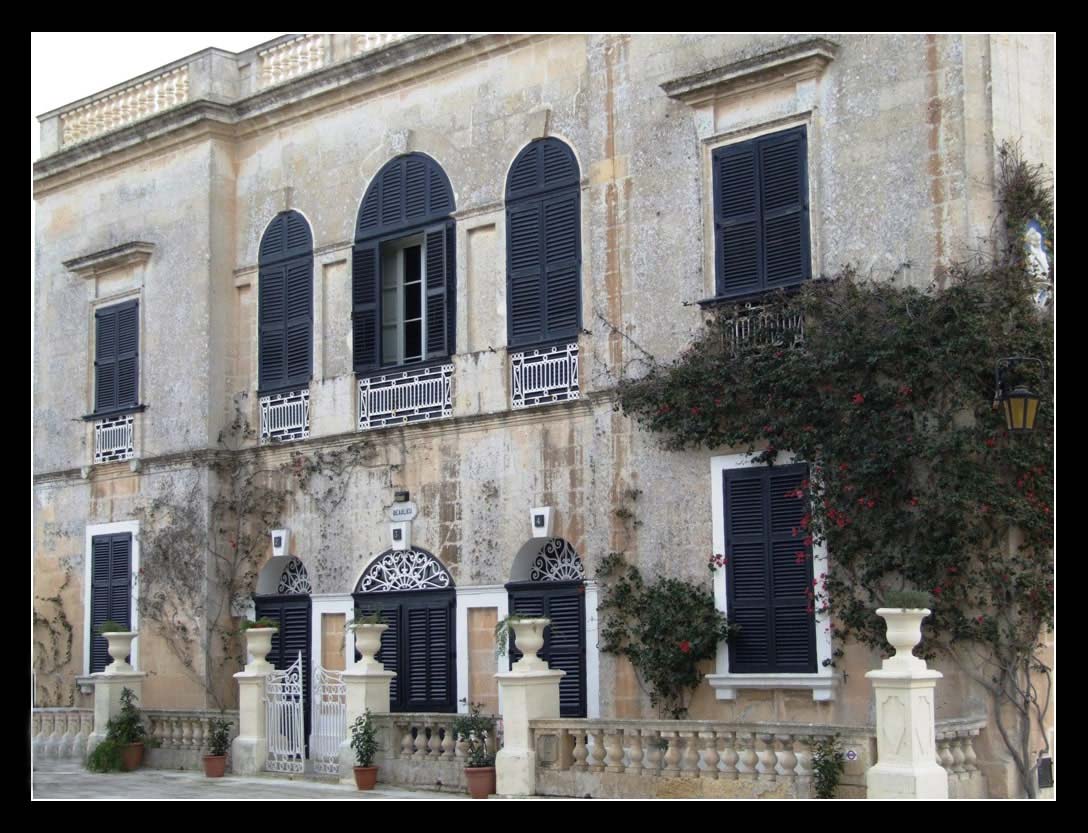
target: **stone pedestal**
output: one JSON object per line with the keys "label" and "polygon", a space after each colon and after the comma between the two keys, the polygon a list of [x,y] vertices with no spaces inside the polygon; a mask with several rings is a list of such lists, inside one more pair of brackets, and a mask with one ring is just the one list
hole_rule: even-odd
{"label": "stone pedestal", "polygon": [[[395,672],[386,671],[382,663],[373,658],[380,646],[380,638],[387,625],[353,625],[352,630],[356,633],[357,645],[362,655],[360,660],[343,672],[342,680],[345,685],[346,719],[349,734],[341,743],[339,755],[341,783],[354,783],[355,752],[351,747],[350,728],[356,719],[365,715],[368,709],[372,715],[388,714],[390,710],[390,691],[392,679],[396,676]],[[385,748],[382,752],[389,754],[392,750]]]}
{"label": "stone pedestal", "polygon": [[880,609],[876,612],[888,621],[888,639],[897,653],[883,662],[883,668],[865,674],[873,683],[876,702],[877,764],[866,772],[867,797],[871,799],[948,799],[948,774],[936,761],[935,715],[934,709],[936,681],[944,676],[938,671],[927,669],[924,661],[912,655],[911,650],[920,639],[920,623],[930,610]]}
{"label": "stone pedestal", "polygon": [[262,671],[243,671],[233,675],[239,686],[239,733],[233,740],[231,746],[231,765],[233,774],[255,774],[263,770],[267,758],[268,748],[265,702],[265,694],[268,672]]}
{"label": "stone pedestal", "polygon": [[103,672],[92,675],[94,682],[94,729],[87,742],[87,751],[88,755],[106,736],[109,719],[121,713],[121,692],[126,688],[132,690],[136,697],[139,708],[142,695],[142,681],[147,676],[144,672],[130,671],[126,672]]}
{"label": "stone pedestal", "polygon": [[551,670],[535,653],[543,645],[543,631],[550,621],[546,619],[531,619],[512,623],[518,645],[524,653],[522,659],[509,671],[496,674],[503,711],[504,745],[496,757],[496,791],[499,796],[528,796],[535,795],[536,752],[533,746],[529,722],[535,719],[554,719],[559,717],[559,685],[565,671]]}

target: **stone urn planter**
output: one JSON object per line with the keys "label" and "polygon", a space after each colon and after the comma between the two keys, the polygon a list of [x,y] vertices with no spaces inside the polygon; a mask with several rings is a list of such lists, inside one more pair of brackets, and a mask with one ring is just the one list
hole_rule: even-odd
{"label": "stone urn planter", "polygon": [[384,670],[383,664],[375,659],[375,655],[381,648],[381,634],[390,627],[385,624],[353,624],[348,626],[355,636],[356,648],[362,656],[355,664],[354,668],[359,671],[368,670]]}
{"label": "stone urn planter", "polygon": [[548,670],[547,663],[536,654],[544,645],[544,630],[551,623],[549,618],[534,618],[516,619],[510,618],[507,623],[513,631],[517,648],[522,652],[523,656],[514,666],[512,670],[526,671],[533,670]]}
{"label": "stone urn planter", "polygon": [[273,671],[274,667],[267,660],[267,656],[271,649],[272,636],[279,630],[273,627],[265,628],[255,628],[245,630],[247,651],[253,660],[245,666],[245,671],[253,673],[267,673]]}
{"label": "stone urn planter", "polygon": [[496,792],[496,768],[492,767],[466,767],[464,770],[470,795],[474,799],[485,799]]}
{"label": "stone urn planter", "polygon": [[895,655],[883,661],[884,670],[925,671],[926,667],[925,661],[912,655],[912,650],[922,639],[921,622],[932,613],[928,608],[879,608],[875,612],[887,622],[886,640],[895,650]]}
{"label": "stone urn planter", "polygon": [[132,643],[137,636],[137,632],[107,632],[102,634],[108,643],[108,653],[114,661],[105,667],[104,674],[130,673],[135,670],[125,659],[130,656]]}

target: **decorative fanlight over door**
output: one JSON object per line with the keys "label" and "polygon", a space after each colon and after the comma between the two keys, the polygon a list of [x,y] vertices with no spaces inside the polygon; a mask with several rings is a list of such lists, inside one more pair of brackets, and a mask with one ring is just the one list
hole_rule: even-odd
{"label": "decorative fanlight over door", "polygon": [[298,558],[293,558],[284,569],[280,577],[277,588],[277,594],[287,595],[312,593],[312,587],[304,564]]}
{"label": "decorative fanlight over door", "polygon": [[453,583],[449,573],[439,560],[425,550],[415,548],[404,551],[389,551],[377,558],[363,574],[356,589],[356,593],[389,592],[424,590],[440,590],[452,588]]}

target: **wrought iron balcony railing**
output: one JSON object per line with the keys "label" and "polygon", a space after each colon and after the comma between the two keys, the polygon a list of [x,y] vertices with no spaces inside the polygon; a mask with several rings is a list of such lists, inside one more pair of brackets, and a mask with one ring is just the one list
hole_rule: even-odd
{"label": "wrought iron balcony railing", "polygon": [[94,463],[102,463],[128,460],[134,457],[134,414],[126,414],[107,418],[94,421]]}
{"label": "wrought iron balcony railing", "polygon": [[731,318],[727,319],[725,331],[731,354],[735,356],[740,352],[748,349],[765,346],[794,346],[802,343],[804,338],[804,316],[799,308],[760,304],[747,304]]}
{"label": "wrought iron balcony railing", "polygon": [[510,354],[511,372],[511,407],[515,409],[579,399],[579,371],[577,342],[553,347],[529,350]]}
{"label": "wrought iron balcony railing", "polygon": [[452,388],[453,364],[446,364],[417,369],[390,372],[359,379],[359,431],[395,425],[452,417]]}
{"label": "wrought iron balcony railing", "polygon": [[259,402],[260,406],[260,440],[262,444],[285,442],[309,437],[309,420],[310,396],[308,388],[295,391],[262,397]]}

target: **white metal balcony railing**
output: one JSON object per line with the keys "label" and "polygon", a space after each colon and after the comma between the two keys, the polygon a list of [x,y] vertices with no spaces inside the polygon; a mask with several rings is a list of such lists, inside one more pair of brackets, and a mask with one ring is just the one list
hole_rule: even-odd
{"label": "white metal balcony railing", "polygon": [[94,463],[102,463],[127,460],[134,457],[134,414],[124,415],[97,420],[94,425]]}
{"label": "white metal balcony railing", "polygon": [[579,389],[578,344],[572,343],[510,354],[511,370],[511,404],[514,409],[578,399]]}
{"label": "white metal balcony railing", "polygon": [[728,339],[731,352],[734,356],[741,350],[753,347],[766,346],[791,346],[802,343],[804,338],[804,315],[799,309],[787,307],[770,307],[766,305],[748,304],[732,318],[727,320],[726,338]]}
{"label": "white metal balcony railing", "polygon": [[260,439],[262,444],[283,442],[306,438],[309,434],[310,395],[308,388],[301,390],[267,396],[260,399]]}
{"label": "white metal balcony railing", "polygon": [[414,370],[403,371],[368,377],[359,380],[359,430],[366,430],[396,424],[402,424],[439,419],[452,416],[452,386],[453,364],[445,364]]}

